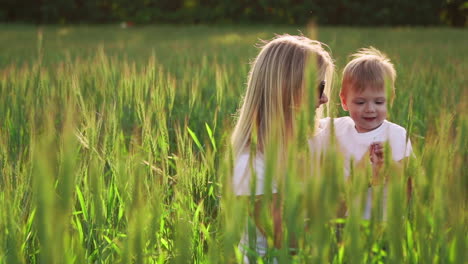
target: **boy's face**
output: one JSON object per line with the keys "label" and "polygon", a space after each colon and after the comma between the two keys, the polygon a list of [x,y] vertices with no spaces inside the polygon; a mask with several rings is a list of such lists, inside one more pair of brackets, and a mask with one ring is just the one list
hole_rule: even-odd
{"label": "boy's face", "polygon": [[342,106],[345,111],[349,111],[350,116],[354,120],[356,129],[360,133],[369,132],[379,127],[386,118],[387,112],[387,106],[385,89],[375,89],[371,87],[367,87],[361,91],[356,91],[353,87],[349,86],[345,94],[340,94]]}

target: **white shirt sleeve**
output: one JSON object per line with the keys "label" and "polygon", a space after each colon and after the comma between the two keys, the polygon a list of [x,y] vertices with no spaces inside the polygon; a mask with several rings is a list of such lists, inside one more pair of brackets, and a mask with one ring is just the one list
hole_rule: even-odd
{"label": "white shirt sleeve", "polygon": [[329,143],[330,139],[330,124],[331,120],[330,116],[319,120],[319,125],[318,130],[312,138],[308,140],[309,147],[312,154],[317,155],[326,151],[326,149]]}
{"label": "white shirt sleeve", "polygon": [[320,129],[324,129],[324,128],[328,127],[329,124],[331,119],[330,117],[327,117],[323,118],[319,120],[319,124],[318,128]]}
{"label": "white shirt sleeve", "polygon": [[402,127],[400,126],[394,125],[390,131],[389,135],[389,139],[392,150],[392,157],[394,161],[400,161],[406,157],[409,157],[412,153],[412,147],[410,139],[407,136],[406,130]]}
{"label": "white shirt sleeve", "polygon": [[[251,185],[253,182],[252,178],[252,174],[255,174],[255,195],[260,195],[264,194],[265,188],[265,171],[264,160],[260,157],[256,157],[252,162],[250,159],[250,155],[245,153],[238,156],[235,162],[234,168],[233,181],[233,190],[236,196],[251,195]],[[272,193],[277,193],[277,189],[275,184],[273,181],[272,188]]]}

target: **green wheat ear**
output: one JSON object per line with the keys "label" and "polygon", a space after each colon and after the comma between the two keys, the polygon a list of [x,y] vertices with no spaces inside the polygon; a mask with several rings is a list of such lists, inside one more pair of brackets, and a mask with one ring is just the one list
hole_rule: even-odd
{"label": "green wheat ear", "polygon": [[391,117],[394,100],[396,96],[395,94],[395,90],[391,82],[387,80],[385,80],[385,90],[387,101],[387,119],[391,120]]}

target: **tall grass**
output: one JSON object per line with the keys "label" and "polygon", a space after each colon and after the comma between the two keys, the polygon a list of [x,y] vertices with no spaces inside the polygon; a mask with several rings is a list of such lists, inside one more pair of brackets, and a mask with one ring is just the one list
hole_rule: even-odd
{"label": "tall grass", "polygon": [[[253,44],[276,33],[297,33],[296,28],[262,27],[229,28],[164,26],[120,30],[111,26],[47,27],[14,26],[2,25],[0,29],[0,195],[0,263],[234,263],[241,258],[237,245],[252,207],[244,200],[234,197],[230,183],[233,159],[229,145],[235,114],[245,88],[249,61],[257,52]],[[271,249],[269,253],[285,263],[464,263],[467,238],[466,189],[468,185],[466,172],[468,123],[467,116],[467,33],[462,30],[435,28],[366,28],[319,28],[318,38],[329,45],[340,69],[346,62],[346,56],[361,47],[372,45],[387,53],[397,67],[397,97],[390,111],[390,120],[406,127],[413,144],[415,157],[404,164],[403,170],[387,169],[390,176],[389,191],[388,220],[363,221],[359,212],[362,208],[369,170],[356,170],[352,182],[343,182],[340,156],[331,150],[320,164],[311,164],[303,141],[291,148],[287,176],[278,183],[285,194],[282,206],[285,233],[282,250]],[[331,97],[331,113],[336,116],[345,114],[337,104],[339,73]],[[345,198],[351,211],[346,219],[335,219],[340,200]],[[407,178],[412,178],[414,188],[409,203],[405,193]],[[297,241],[297,252],[292,256],[287,248],[292,240]],[[267,227],[272,220],[264,216]],[[344,229],[335,228],[344,221]]]}

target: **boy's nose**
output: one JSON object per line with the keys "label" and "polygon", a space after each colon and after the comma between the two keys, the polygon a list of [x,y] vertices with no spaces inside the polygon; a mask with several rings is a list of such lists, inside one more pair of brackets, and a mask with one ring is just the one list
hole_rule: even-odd
{"label": "boy's nose", "polygon": [[375,109],[373,105],[374,104],[366,104],[366,106],[365,111],[368,112],[374,112],[375,110]]}

